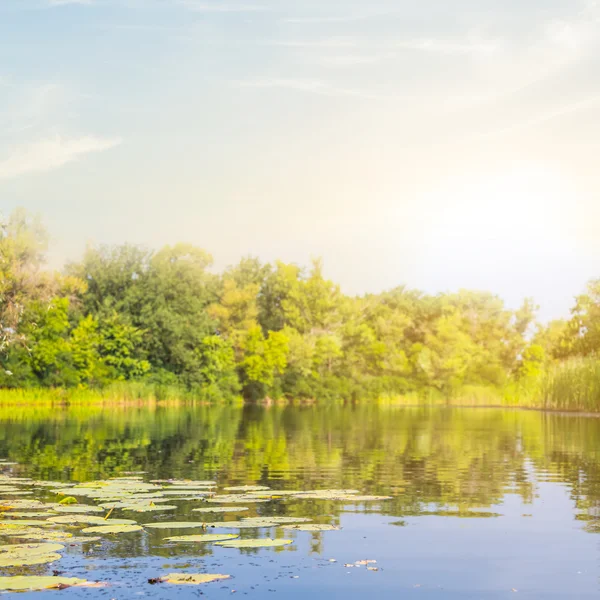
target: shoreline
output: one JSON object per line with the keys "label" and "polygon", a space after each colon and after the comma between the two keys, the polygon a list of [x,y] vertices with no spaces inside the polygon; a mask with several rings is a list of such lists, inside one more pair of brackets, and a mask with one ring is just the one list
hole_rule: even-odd
{"label": "shoreline", "polygon": [[520,405],[511,403],[493,402],[480,403],[464,400],[431,401],[425,400],[420,402],[414,399],[386,399],[358,401],[347,401],[341,400],[320,402],[315,399],[276,399],[267,398],[257,401],[253,401],[236,398],[229,401],[213,401],[197,398],[177,398],[159,399],[155,397],[121,398],[103,397],[103,393],[94,391],[84,394],[73,393],[63,390],[56,390],[45,393],[37,390],[33,393],[33,398],[27,399],[27,390],[0,390],[0,408],[57,408],[62,410],[77,409],[89,407],[101,410],[111,408],[150,408],[177,408],[187,406],[208,407],[215,406],[274,408],[283,408],[289,406],[301,407],[334,406],[344,407],[371,406],[382,408],[481,409],[512,410],[541,412],[567,416],[600,417],[600,410],[595,411],[553,407]]}

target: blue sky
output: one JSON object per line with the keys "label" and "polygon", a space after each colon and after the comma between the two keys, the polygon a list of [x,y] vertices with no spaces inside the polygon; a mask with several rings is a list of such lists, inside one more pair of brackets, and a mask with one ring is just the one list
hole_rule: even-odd
{"label": "blue sky", "polygon": [[433,292],[464,287],[491,289],[514,306],[526,295],[541,303],[543,319],[564,315],[587,280],[600,275],[600,184],[597,163],[600,137],[600,7],[597,1],[561,0],[295,0],[1,0],[0,5],[0,210],[23,206],[42,215],[53,238],[51,261],[55,267],[79,255],[87,243],[135,243],[154,246],[186,240],[212,251],[218,269],[248,254],[306,264],[312,255],[324,257],[327,273],[351,293],[378,291],[403,283]]}

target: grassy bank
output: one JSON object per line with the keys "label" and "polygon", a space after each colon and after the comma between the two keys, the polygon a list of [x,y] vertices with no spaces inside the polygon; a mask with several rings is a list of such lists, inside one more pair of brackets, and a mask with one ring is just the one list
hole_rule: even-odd
{"label": "grassy bank", "polygon": [[78,388],[70,389],[58,388],[0,389],[0,405],[7,406],[42,405],[67,405],[71,406],[94,405],[105,405],[167,404],[171,405],[187,403],[212,403],[241,404],[243,400],[239,397],[230,397],[226,398],[208,388],[200,392],[193,392],[178,386],[164,386],[139,382],[118,382],[101,389]]}
{"label": "grassy bank", "polygon": [[[383,405],[466,406],[500,406],[593,413],[600,413],[600,361],[591,358],[575,359],[552,365],[542,375],[510,383],[502,389],[485,386],[465,386],[449,395],[436,390],[431,390],[400,395],[392,394],[363,401]],[[100,390],[90,389],[0,389],[0,406],[48,405],[113,405],[206,403],[221,404],[243,404],[242,397],[226,397],[209,388],[192,392],[181,387],[152,384],[141,382],[123,382],[112,384]],[[320,403],[318,399],[282,399],[277,400],[267,399],[262,404],[313,404]],[[341,398],[336,401],[326,401],[343,404],[345,400]]]}

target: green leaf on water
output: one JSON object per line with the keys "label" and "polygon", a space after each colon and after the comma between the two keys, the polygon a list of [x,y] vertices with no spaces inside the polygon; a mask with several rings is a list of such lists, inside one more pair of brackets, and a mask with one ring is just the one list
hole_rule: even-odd
{"label": "green leaf on water", "polygon": [[235,534],[205,534],[203,535],[193,535],[179,536],[169,537],[165,538],[165,541],[189,542],[194,543],[203,543],[224,541],[238,538],[239,536]]}
{"label": "green leaf on water", "polygon": [[7,516],[21,518],[47,517],[52,514],[52,511],[34,512],[14,512],[13,511],[3,514],[3,516]]}
{"label": "green leaf on water", "polygon": [[14,544],[0,545],[0,557],[7,555],[5,554],[30,556],[33,555],[54,553],[65,548],[62,544],[50,543],[37,543],[29,544]]}
{"label": "green leaf on water", "polygon": [[295,517],[276,516],[272,517],[257,517],[245,518],[240,521],[240,523],[245,524],[255,523],[259,525],[264,522],[266,526],[270,526],[272,524],[278,525],[282,524],[299,523],[307,523],[312,521],[312,519],[305,517]]}
{"label": "green leaf on water", "polygon": [[157,523],[153,523],[145,524],[145,527],[149,528],[160,529],[168,529],[191,528],[205,528],[208,524],[201,522],[159,522]]}
{"label": "green leaf on water", "polygon": [[225,491],[240,492],[254,492],[270,490],[270,488],[266,486],[254,485],[246,485],[242,486],[232,486],[223,488]]}
{"label": "green leaf on water", "polygon": [[85,533],[113,534],[134,532],[143,530],[142,526],[136,525],[108,525],[104,526],[96,526],[84,528],[81,532]]}
{"label": "green leaf on water", "polygon": [[195,585],[228,579],[230,578],[230,575],[216,574],[198,574],[176,573],[172,573],[160,578],[160,581],[165,583],[176,584]]}
{"label": "green leaf on water", "polygon": [[146,512],[156,512],[172,510],[176,510],[178,506],[172,505],[161,504],[155,505],[140,505],[132,504],[130,505],[122,506],[121,508],[126,511],[132,511],[141,513]]}
{"label": "green leaf on water", "polygon": [[48,589],[63,589],[69,587],[85,584],[86,579],[46,576],[15,576],[13,577],[0,577],[0,590],[5,591],[36,591]]}
{"label": "green leaf on water", "polygon": [[51,517],[45,521],[54,524],[65,524],[69,525],[86,524],[111,525],[131,525],[136,524],[136,521],[129,519],[105,519],[104,517],[91,515],[65,515],[63,516]]}
{"label": "green leaf on water", "polygon": [[81,505],[73,505],[59,506],[53,509],[55,512],[64,513],[75,514],[94,513],[103,512],[103,509],[97,506],[87,505]]}
{"label": "green leaf on water", "polygon": [[0,532],[3,528],[16,527],[36,526],[43,527],[48,526],[52,526],[52,523],[47,520],[33,520],[17,519],[12,520],[4,520],[0,521]]}
{"label": "green leaf on water", "polygon": [[340,527],[328,524],[300,524],[296,525],[283,525],[284,529],[313,532],[326,531],[340,530]]}
{"label": "green leaf on water", "polygon": [[248,539],[217,542],[216,545],[222,546],[228,548],[257,548],[280,547],[292,544],[292,540],[263,538],[264,539]]}
{"label": "green leaf on water", "polygon": [[240,504],[249,503],[264,503],[269,502],[272,498],[259,498],[241,494],[237,495],[232,494],[230,495],[226,495],[214,496],[207,499],[207,502],[212,503],[242,503]]}
{"label": "green leaf on water", "polygon": [[76,498],[72,496],[68,496],[60,500],[59,504],[64,505],[70,505],[77,504],[78,502]]}
{"label": "green leaf on water", "polygon": [[29,556],[17,555],[13,555],[9,553],[4,554],[0,554],[0,567],[18,567],[45,564],[57,561],[62,558],[60,554],[53,553],[49,554],[44,554]]}
{"label": "green leaf on water", "polygon": [[209,507],[192,509],[192,512],[211,513],[229,513],[247,511],[250,509],[247,507],[220,507],[214,506],[216,507]]}

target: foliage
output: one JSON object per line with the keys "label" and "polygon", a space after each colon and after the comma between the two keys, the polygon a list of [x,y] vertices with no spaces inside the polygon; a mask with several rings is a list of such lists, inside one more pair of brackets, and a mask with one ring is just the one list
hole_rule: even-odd
{"label": "foliage", "polygon": [[549,388],[562,380],[559,362],[583,358],[594,361],[600,349],[600,280],[591,282],[585,294],[577,297],[570,321],[556,321],[532,331],[537,307],[529,298],[516,310],[509,310],[499,298],[489,293],[468,291],[430,295],[401,286],[387,292],[356,297],[343,294],[339,286],[325,277],[321,261],[315,259],[308,270],[286,263],[262,264],[257,258],[245,258],[219,275],[210,272],[213,257],[195,246],[180,244],[152,251],[133,246],[89,247],[80,262],[70,264],[63,275],[43,271],[46,236],[38,221],[19,210],[0,224],[0,388],[36,388],[107,389],[128,382],[123,394],[164,399],[188,394],[207,400],[230,400],[241,394],[248,399],[368,400],[399,397],[451,399],[473,395],[473,390],[485,390],[484,396],[512,398],[518,393],[541,405]]}

